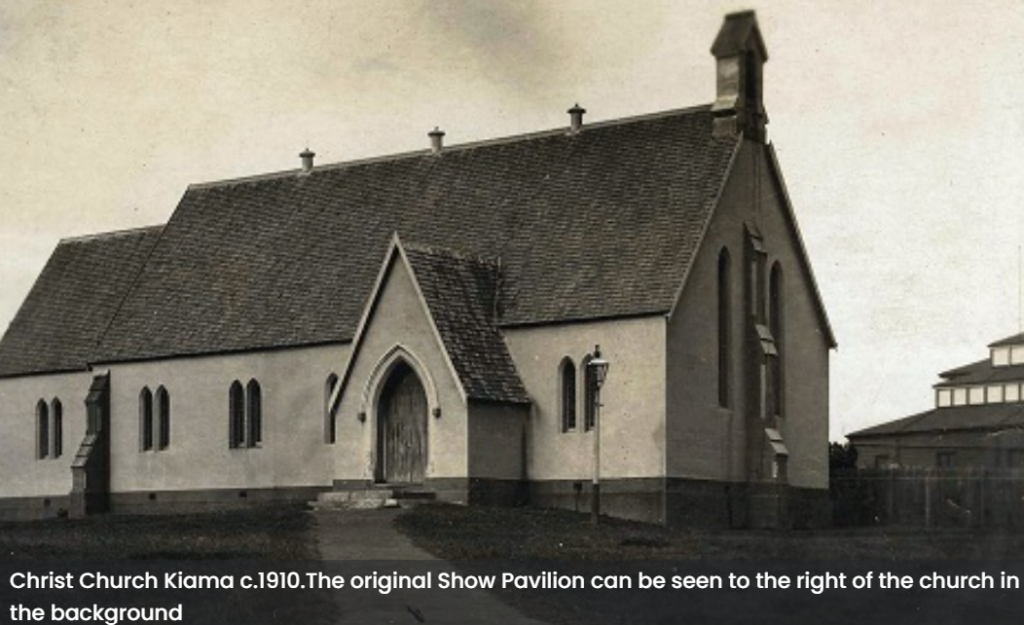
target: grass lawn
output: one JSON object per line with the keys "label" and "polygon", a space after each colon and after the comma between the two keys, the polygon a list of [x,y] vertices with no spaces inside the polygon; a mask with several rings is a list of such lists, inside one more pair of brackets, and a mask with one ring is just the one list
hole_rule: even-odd
{"label": "grass lawn", "polygon": [[268,508],[240,511],[182,515],[136,516],[105,515],[79,520],[59,518],[33,522],[0,523],[0,554],[5,559],[33,560],[38,559],[100,559],[104,560],[151,559],[318,559],[315,538],[309,530],[313,520],[299,508]]}
{"label": "grass lawn", "polygon": [[[731,572],[752,575],[762,571],[796,576],[809,569],[830,571],[891,570],[895,566],[931,568],[931,561],[944,561],[966,573],[980,564],[951,564],[960,560],[1024,560],[1024,535],[950,530],[935,532],[876,528],[805,531],[681,530],[605,518],[598,527],[591,524],[589,516],[566,511],[424,505],[395,519],[395,524],[417,544],[440,558],[459,561],[455,565],[466,574],[530,575],[545,570],[584,575],[589,580],[594,573],[636,576],[639,570],[651,574],[727,574]],[[969,614],[980,623],[1019,622],[1019,591],[865,591],[830,591],[817,596],[806,590],[726,590],[551,590],[519,589],[494,591],[501,599],[531,617],[557,625],[610,625],[698,623],[912,622],[959,623]],[[1005,567],[1019,571],[1011,561],[984,568],[995,573]]]}
{"label": "grass lawn", "polygon": [[914,529],[884,528],[776,531],[726,530],[719,531],[673,530],[653,525],[606,518],[597,527],[592,524],[589,515],[568,511],[525,508],[507,509],[424,504],[395,519],[397,526],[421,547],[444,559],[463,560],[497,559],[506,560],[640,560],[653,559],[676,560],[874,560],[1024,559],[1024,534],[959,530],[925,531]]}

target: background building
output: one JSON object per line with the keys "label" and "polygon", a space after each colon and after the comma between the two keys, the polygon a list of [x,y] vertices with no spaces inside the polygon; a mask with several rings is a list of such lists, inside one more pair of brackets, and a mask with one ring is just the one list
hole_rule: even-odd
{"label": "background building", "polygon": [[941,380],[935,387],[935,409],[861,430],[846,436],[858,451],[858,465],[868,468],[887,468],[896,466],[954,468],[959,467],[1024,468],[1024,338],[1023,333],[990,344],[988,358],[940,374]]}

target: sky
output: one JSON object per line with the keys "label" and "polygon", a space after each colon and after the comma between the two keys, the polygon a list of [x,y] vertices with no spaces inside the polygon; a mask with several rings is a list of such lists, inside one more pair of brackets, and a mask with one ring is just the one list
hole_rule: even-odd
{"label": "sky", "polygon": [[839,346],[831,358],[831,437],[930,408],[938,372],[986,357],[988,343],[1021,331],[1021,249],[1024,239],[1024,4],[1016,0],[893,2],[878,0],[799,0],[754,4],[730,0],[393,0],[387,3],[345,0],[179,0],[171,4],[125,0],[0,0],[0,330],[6,328],[60,238],[167,222],[188,184],[296,168],[307,145],[326,163],[427,148],[427,132],[439,125],[451,144],[565,126],[567,108],[579,101],[590,122],[709,103],[714,99],[714,61],[708,51],[726,12],[756,8],[770,58],[765,70],[765,100],[774,144]]}

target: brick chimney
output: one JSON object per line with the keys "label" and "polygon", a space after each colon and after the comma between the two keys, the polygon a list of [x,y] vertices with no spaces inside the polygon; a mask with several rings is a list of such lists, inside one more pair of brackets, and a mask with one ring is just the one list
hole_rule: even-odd
{"label": "brick chimney", "polygon": [[766,141],[766,126],[768,121],[763,102],[763,66],[769,58],[753,10],[728,15],[711,49],[717,63],[717,94],[712,109],[715,121],[715,136],[735,136],[741,133],[747,138],[761,142]]}

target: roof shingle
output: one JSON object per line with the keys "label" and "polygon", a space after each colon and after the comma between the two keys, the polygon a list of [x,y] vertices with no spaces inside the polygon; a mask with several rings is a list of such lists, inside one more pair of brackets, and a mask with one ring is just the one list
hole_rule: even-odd
{"label": "roof shingle", "polygon": [[496,325],[499,267],[492,262],[459,254],[453,251],[419,246],[405,243],[403,247],[428,308],[446,350],[469,398],[516,403],[529,403],[529,397],[518,374],[504,339]]}
{"label": "roof shingle", "polygon": [[109,362],[349,341],[353,337],[378,267],[394,231],[425,245],[500,258],[503,278],[501,326],[669,312],[695,253],[738,144],[736,139],[715,140],[708,106],[607,123],[590,125],[576,135],[560,130],[504,140],[446,148],[441,157],[426,152],[318,168],[311,173],[287,172],[254,179],[194,186],[187,190],[136,284],[108,326],[99,359]]}
{"label": "roof shingle", "polygon": [[82,370],[96,357],[97,343],[159,238],[161,226],[94,236],[61,240],[0,342],[0,377]]}

